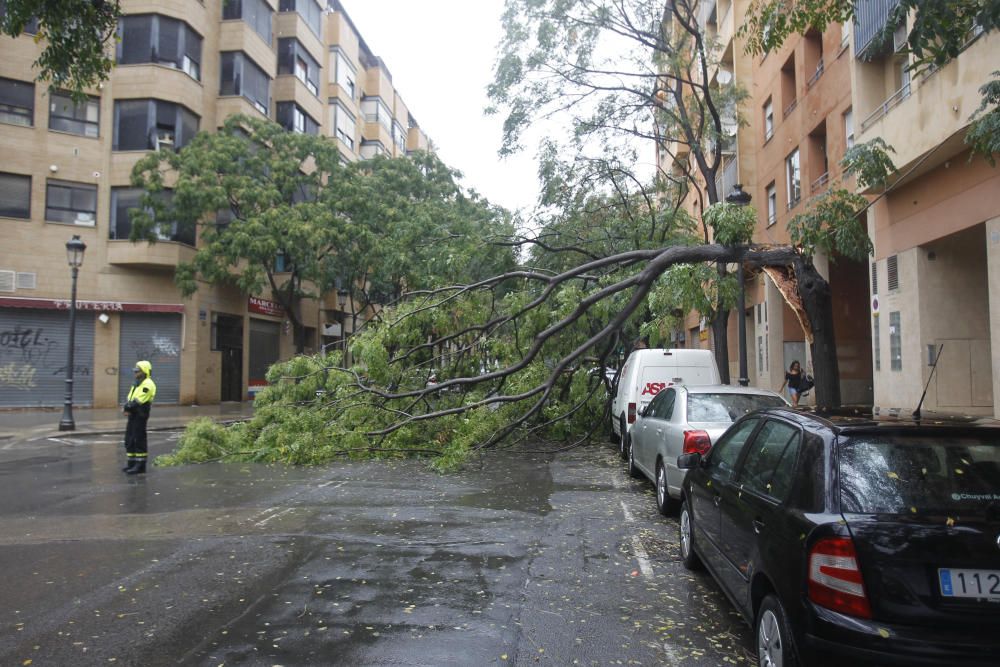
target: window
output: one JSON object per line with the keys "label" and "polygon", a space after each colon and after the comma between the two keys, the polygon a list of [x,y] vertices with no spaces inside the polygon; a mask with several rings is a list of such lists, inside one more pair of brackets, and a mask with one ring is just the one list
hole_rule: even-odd
{"label": "window", "polygon": [[220,60],[220,95],[240,95],[249,100],[260,113],[267,117],[270,101],[269,90],[270,78],[258,65],[243,52],[222,52]]}
{"label": "window", "polygon": [[334,49],[335,63],[334,62],[335,76],[335,82],[353,101],[356,97],[357,92],[356,85],[357,76],[356,71],[353,65],[344,53],[338,49]]}
{"label": "window", "polygon": [[394,121],[392,127],[392,137],[393,141],[401,153],[406,151],[406,143],[407,139],[406,132],[400,123]]}
{"label": "window", "polygon": [[119,151],[140,150],[156,150],[164,148],[171,148],[178,150],[191,141],[197,132],[200,121],[199,117],[181,105],[154,99],[138,99],[134,100],[116,100],[115,107],[113,150]]}
{"label": "window", "polygon": [[386,154],[385,148],[381,141],[373,140],[363,140],[359,151],[360,155],[363,159],[371,159],[378,155]]}
{"label": "window", "polygon": [[[22,29],[22,32],[27,34],[34,35],[38,32],[38,19],[36,16],[32,16],[27,20]],[[0,0],[0,22],[1,24],[6,13],[6,0]]]}
{"label": "window", "polygon": [[758,424],[759,418],[750,418],[731,428],[714,445],[707,456],[705,467],[709,475],[717,479],[726,479],[730,477],[744,445]]}
{"label": "window", "polygon": [[153,63],[172,67],[183,71],[196,80],[200,80],[200,69],[202,46],[202,37],[183,21],[169,17],[153,14],[123,16],[119,21],[119,35],[120,41],[117,46],[117,63],[124,64]]}
{"label": "window", "polygon": [[318,123],[307,114],[294,102],[287,101],[277,103],[276,112],[276,121],[287,130],[304,134],[317,135],[319,131]]}
{"label": "window", "polygon": [[100,99],[91,97],[81,104],[76,104],[68,93],[51,91],[49,106],[49,129],[94,138],[99,137],[99,113]]}
{"label": "window", "polygon": [[776,223],[777,205],[776,184],[772,181],[767,187],[766,191],[767,207],[767,225],[770,226]]}
{"label": "window", "polygon": [[272,38],[271,16],[273,11],[264,0],[223,0],[222,5],[222,18],[226,20],[231,19],[237,19],[242,20],[252,27],[255,32],[270,46]]}
{"label": "window", "polygon": [[855,138],[853,117],[853,113],[852,109],[848,109],[843,115],[845,132],[845,144],[848,150],[855,145]]}
{"label": "window", "polygon": [[318,62],[308,53],[300,42],[294,38],[279,38],[278,43],[278,75],[295,75],[314,95],[318,95],[319,69]]}
{"label": "window", "polygon": [[[136,188],[116,187],[111,189],[111,218],[109,228],[109,238],[115,240],[129,239],[132,229],[131,210],[142,208],[142,198],[144,190]],[[158,222],[154,233],[159,240],[180,242],[191,246],[195,246],[195,233],[193,227],[189,229],[181,229],[176,221],[172,222]],[[160,193],[164,204],[168,205],[173,195],[172,191],[166,190]]]}
{"label": "window", "polygon": [[894,311],[889,313],[890,327],[890,368],[894,371],[902,371],[902,366],[901,341],[902,340],[901,331],[901,315],[899,311]]}
{"label": "window", "polygon": [[94,226],[96,221],[97,191],[96,185],[92,185],[63,181],[49,180],[47,184],[45,217],[47,221],[86,226]]}
{"label": "window", "polygon": [[34,83],[0,78],[0,122],[5,123],[30,127],[33,126],[34,99]]}
{"label": "window", "polygon": [[313,0],[279,0],[279,12],[297,12],[317,37],[321,36],[321,24],[322,8]]}
{"label": "window", "polygon": [[880,318],[875,316],[872,323],[873,353],[874,371],[881,371],[881,358],[880,335]]}
{"label": "window", "polygon": [[774,119],[772,98],[769,97],[766,102],[763,109],[764,127],[764,132],[765,142],[771,139],[773,135],[774,123]]}
{"label": "window", "polygon": [[887,258],[887,287],[889,291],[899,290],[898,267],[898,255],[894,255]]}
{"label": "window", "polygon": [[786,182],[787,204],[788,210],[792,208],[801,200],[801,179],[799,155],[799,150],[797,147],[786,159]]}
{"label": "window", "polygon": [[19,218],[30,219],[31,177],[23,175],[0,172],[0,217]]}
{"label": "window", "polygon": [[849,46],[850,34],[850,27],[851,21],[847,20],[841,24],[841,49],[845,49]]}
{"label": "window", "polygon": [[743,487],[760,494],[783,500],[790,489],[793,481],[792,474],[800,440],[798,429],[781,422],[770,420],[762,426],[749,451],[740,472],[739,481]]}
{"label": "window", "polygon": [[677,391],[671,388],[661,392],[655,397],[647,409],[647,416],[668,421],[671,419],[676,399]]}
{"label": "window", "polygon": [[344,107],[338,104],[334,104],[331,108],[334,117],[332,125],[334,129],[335,136],[349,148],[353,150],[355,145],[356,123],[354,116],[349,113]]}
{"label": "window", "polygon": [[384,103],[380,97],[363,97],[361,104],[361,108],[366,122],[378,122],[384,127],[387,132],[391,134],[392,130],[393,118],[388,106]]}

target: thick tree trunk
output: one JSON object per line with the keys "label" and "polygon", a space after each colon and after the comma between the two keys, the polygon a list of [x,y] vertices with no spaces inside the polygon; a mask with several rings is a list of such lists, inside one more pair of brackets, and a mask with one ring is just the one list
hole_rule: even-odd
{"label": "thick tree trunk", "polygon": [[816,404],[820,407],[838,407],[841,403],[840,387],[831,293],[829,284],[817,271],[810,260],[802,258],[795,261],[794,267],[799,295],[812,329],[813,339],[811,347]]}

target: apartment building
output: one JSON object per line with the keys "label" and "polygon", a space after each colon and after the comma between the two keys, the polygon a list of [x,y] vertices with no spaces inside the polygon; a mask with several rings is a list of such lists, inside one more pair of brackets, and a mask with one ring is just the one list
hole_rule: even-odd
{"label": "apartment building", "polygon": [[868,272],[872,297],[868,315],[872,332],[875,406],[912,410],[927,385],[926,409],[1000,416],[1000,170],[970,154],[963,140],[972,115],[982,100],[978,88],[990,79],[1000,60],[1000,34],[973,31],[963,52],[944,66],[911,75],[902,47],[910,24],[898,25],[892,42],[877,39],[898,2],[891,0],[866,2],[856,20],[851,77],[855,94],[853,118],[858,142],[881,138],[892,147],[899,173],[888,192],[868,211],[868,225],[875,252]]}
{"label": "apartment building", "polygon": [[[747,107],[745,132],[752,135],[757,143],[757,180],[752,189],[758,222],[753,241],[766,244],[790,244],[788,223],[808,207],[809,199],[835,187],[854,187],[852,182],[845,182],[839,165],[847,149],[854,144],[854,117],[852,97],[852,64],[849,25],[833,24],[822,32],[814,28],[802,35],[792,35],[778,50],[752,58],[754,87]],[[794,277],[781,270],[768,269],[753,277],[747,287],[753,311],[747,335],[755,365],[751,384],[774,389],[782,384],[785,371],[795,359],[809,370],[811,362],[807,319],[795,297]],[[815,266],[831,286],[842,402],[867,405],[872,400],[870,335],[866,316],[869,300],[865,263],[838,256],[829,258],[821,254],[814,258]]]}
{"label": "apartment building", "polygon": [[[263,381],[268,365],[295,353],[290,323],[270,293],[244,294],[233,288],[203,284],[191,298],[183,298],[173,281],[176,264],[191,259],[198,241],[196,233],[178,228],[155,244],[129,242],[129,209],[137,205],[139,193],[129,185],[132,167],[149,150],[166,147],[181,149],[198,131],[216,129],[230,114],[241,113],[273,119],[290,131],[324,135],[337,142],[345,161],[428,148],[429,142],[394,86],[387,65],[372,52],[339,2],[331,0],[328,6],[314,0],[124,0],[112,74],[82,105],[34,80],[32,64],[41,52],[30,31],[18,38],[0,37],[0,229],[0,407],[61,405],[67,361],[71,275],[66,258],[66,242],[78,235],[87,247],[79,274],[74,359],[74,404],[101,407],[122,403],[136,359],[151,360],[160,403],[208,403],[246,399]],[[344,307],[334,294],[329,301],[307,303],[302,307],[308,351],[341,340]]]}

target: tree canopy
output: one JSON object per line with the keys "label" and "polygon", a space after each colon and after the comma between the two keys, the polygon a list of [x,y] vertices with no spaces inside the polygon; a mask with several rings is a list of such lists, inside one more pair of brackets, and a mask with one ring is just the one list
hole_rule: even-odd
{"label": "tree canopy", "polygon": [[55,86],[70,91],[77,100],[85,99],[87,90],[107,79],[114,62],[114,54],[107,44],[114,39],[121,14],[120,0],[3,0],[0,4],[0,32],[15,38],[26,31],[34,32],[36,42],[44,42],[44,49],[34,65],[38,70],[37,80],[49,81]]}

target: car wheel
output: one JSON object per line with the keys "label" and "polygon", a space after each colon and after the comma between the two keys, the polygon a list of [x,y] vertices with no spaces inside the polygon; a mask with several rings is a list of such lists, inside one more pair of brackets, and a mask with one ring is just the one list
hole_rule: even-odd
{"label": "car wheel", "polygon": [[759,667],[797,667],[799,663],[795,650],[793,637],[788,624],[785,612],[778,598],[773,593],[764,597],[755,619],[755,632]]}
{"label": "car wheel", "polygon": [[634,444],[630,438],[629,438],[627,458],[627,471],[629,476],[633,478],[639,478],[641,475],[640,471],[635,463],[634,456]]}
{"label": "car wheel", "polygon": [[682,501],[679,519],[679,533],[680,551],[682,563],[688,570],[696,570],[701,568],[701,561],[694,551],[695,547],[695,541],[692,517],[686,501]]}
{"label": "car wheel", "polygon": [[669,494],[666,471],[661,459],[657,463],[655,484],[657,508],[662,515],[669,515],[673,509],[674,502]]}
{"label": "car wheel", "polygon": [[630,445],[630,437],[624,416],[622,416],[620,420],[619,454],[621,459],[625,460],[627,456],[628,448]]}

